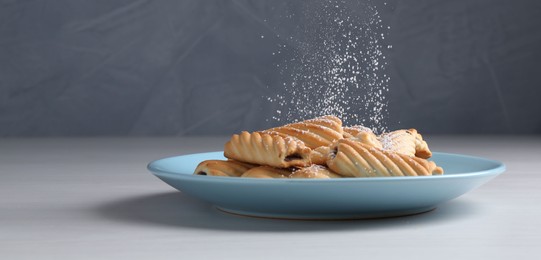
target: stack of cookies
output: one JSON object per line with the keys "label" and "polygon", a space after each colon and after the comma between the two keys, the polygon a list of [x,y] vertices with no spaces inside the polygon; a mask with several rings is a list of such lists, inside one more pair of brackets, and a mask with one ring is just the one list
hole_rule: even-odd
{"label": "stack of cookies", "polygon": [[371,129],[361,126],[343,127],[340,119],[335,116],[324,116],[257,132],[244,132],[234,135],[224,146],[224,156],[230,160],[209,160],[201,162],[193,174],[202,175],[256,178],[328,178],[361,177],[413,176],[443,174],[443,170],[433,162],[427,160],[432,154],[423,138],[415,129],[399,130],[378,135],[374,134]]}

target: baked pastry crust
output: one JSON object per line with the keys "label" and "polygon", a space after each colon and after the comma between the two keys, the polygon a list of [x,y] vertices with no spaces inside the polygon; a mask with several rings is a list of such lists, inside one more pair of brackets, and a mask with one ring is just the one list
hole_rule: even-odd
{"label": "baked pastry crust", "polygon": [[331,148],[328,146],[321,146],[311,151],[310,155],[310,159],[312,164],[321,165],[326,165],[326,162],[330,153],[331,153]]}
{"label": "baked pastry crust", "polygon": [[443,169],[437,166],[434,162],[413,156],[409,156],[399,153],[395,153],[377,148],[349,139],[340,139],[332,148],[335,153],[328,158],[327,164],[330,169],[343,176],[348,177],[373,177],[396,176],[415,176],[439,174],[443,174]]}
{"label": "baked pastry crust", "polygon": [[196,168],[193,175],[207,175],[211,176],[234,177],[239,177],[245,172],[256,166],[253,165],[232,160],[225,161],[221,160],[207,160],[200,163]]}
{"label": "baked pastry crust", "polygon": [[235,134],[225,145],[224,150],[224,156],[230,159],[248,163],[284,168],[295,167],[304,167],[310,165],[310,157],[311,149],[305,146],[303,142],[293,137],[276,135],[256,132],[250,133],[244,131],[239,135]]}
{"label": "baked pastry crust", "polygon": [[378,148],[382,149],[382,145],[380,141],[376,135],[374,133],[370,132],[359,132],[358,134],[347,139],[350,139],[367,145]]}
{"label": "baked pastry crust", "polygon": [[336,116],[327,115],[327,116],[318,117],[316,118],[269,129],[260,132],[269,134],[278,135],[285,137],[287,136],[294,137],[304,142],[306,146],[312,149],[323,146],[329,146],[335,141],[344,137],[343,136],[342,121]]}
{"label": "baked pastry crust", "polygon": [[342,176],[332,171],[326,167],[321,165],[311,165],[311,166],[295,170],[290,176],[289,174],[289,178],[301,178],[320,179],[341,178],[342,178]]}
{"label": "baked pastry crust", "polygon": [[350,138],[358,135],[363,132],[374,133],[372,129],[361,125],[355,125],[353,126],[349,126],[343,127],[343,134],[344,138]]}
{"label": "baked pastry crust", "polygon": [[287,178],[291,175],[292,171],[289,169],[277,168],[266,166],[260,166],[251,169],[247,171],[239,177],[248,178]]}
{"label": "baked pastry crust", "polygon": [[383,149],[389,151],[404,154],[410,156],[414,156],[426,159],[431,157],[432,153],[428,147],[427,143],[423,140],[422,136],[418,133],[416,129],[407,129],[409,130],[402,129],[383,134],[378,137]]}

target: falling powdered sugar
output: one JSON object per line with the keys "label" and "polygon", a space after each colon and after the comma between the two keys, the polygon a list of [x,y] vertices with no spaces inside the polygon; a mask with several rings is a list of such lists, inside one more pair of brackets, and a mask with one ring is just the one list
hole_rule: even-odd
{"label": "falling powdered sugar", "polygon": [[[280,107],[272,118],[277,121],[292,122],[324,115],[335,115],[341,118],[345,125],[365,125],[380,133],[386,131],[387,100],[386,95],[390,78],[386,72],[387,59],[383,52],[391,45],[384,45],[385,37],[390,27],[384,26],[379,13],[375,6],[365,3],[354,3],[343,1],[327,1],[323,2],[314,2],[302,12],[302,22],[297,28],[297,35],[288,37],[289,45],[280,44],[273,55],[283,55],[281,61],[276,65],[282,76],[282,93],[266,99]],[[290,45],[296,46],[291,51]],[[290,55],[284,55],[287,51]],[[286,18],[291,19],[289,14]]]}

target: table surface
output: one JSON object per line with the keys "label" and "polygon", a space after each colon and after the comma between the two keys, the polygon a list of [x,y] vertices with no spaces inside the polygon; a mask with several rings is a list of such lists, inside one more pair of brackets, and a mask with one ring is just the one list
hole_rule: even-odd
{"label": "table surface", "polygon": [[0,139],[0,259],[7,259],[140,259],[286,259],[343,259],[347,258],[394,259],[400,258],[435,259],[538,259],[541,254],[541,137],[463,136],[434,136],[427,138],[433,151],[469,154],[503,161],[507,166],[507,172],[487,184],[454,200],[441,205],[434,211],[419,215],[395,218],[351,221],[297,221],[264,219],[236,216],[218,211],[208,204],[188,197],[170,187],[146,171],[146,163],[162,157],[192,153],[221,150],[226,137],[135,138]]}

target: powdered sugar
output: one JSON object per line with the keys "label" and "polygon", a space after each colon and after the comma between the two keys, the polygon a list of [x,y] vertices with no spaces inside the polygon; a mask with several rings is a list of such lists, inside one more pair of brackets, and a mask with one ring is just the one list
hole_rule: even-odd
{"label": "powdered sugar", "polygon": [[[276,65],[283,77],[284,94],[268,97],[268,101],[276,103],[281,107],[275,114],[273,120],[290,122],[329,114],[338,116],[344,121],[344,125],[353,125],[360,124],[368,126],[381,133],[386,130],[385,118],[387,114],[387,104],[386,95],[390,78],[386,72],[387,61],[384,52],[390,45],[384,47],[381,42],[390,28],[383,25],[378,10],[370,4],[360,3],[355,4],[356,11],[363,10],[362,15],[352,13],[351,3],[343,1],[327,1],[322,3],[314,3],[315,7],[301,14],[306,23],[299,27],[299,36],[290,39],[298,48],[294,50],[292,56],[284,57],[282,61]],[[274,54],[279,55],[288,47],[280,45]]]}

